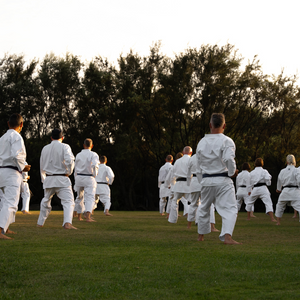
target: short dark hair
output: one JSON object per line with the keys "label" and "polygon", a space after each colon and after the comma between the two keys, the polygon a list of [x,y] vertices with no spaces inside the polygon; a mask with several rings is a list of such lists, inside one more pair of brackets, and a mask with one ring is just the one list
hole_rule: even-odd
{"label": "short dark hair", "polygon": [[99,161],[100,159],[100,163],[106,163],[107,161],[107,157],[105,156],[100,156]]}
{"label": "short dark hair", "polygon": [[166,160],[168,162],[174,161],[173,160],[173,156],[171,155],[167,155]]}
{"label": "short dark hair", "polygon": [[9,125],[11,128],[15,128],[19,126],[21,126],[19,125],[23,122],[23,118],[20,114],[16,113],[14,113],[10,116],[9,121]]}
{"label": "short dark hair", "polygon": [[183,153],[182,152],[178,152],[175,157],[176,160],[182,157],[183,157]]}
{"label": "short dark hair", "polygon": [[263,159],[261,158],[257,158],[255,161],[255,166],[258,167],[263,167],[264,165]]}
{"label": "short dark hair", "polygon": [[248,170],[248,172],[251,168],[249,163],[248,162],[244,162],[246,163],[243,163],[242,170]]}
{"label": "short dark hair", "polygon": [[56,128],[52,130],[52,134],[51,135],[52,139],[57,140],[61,139],[63,137],[62,130],[58,128]]}
{"label": "short dark hair", "polygon": [[86,147],[90,147],[94,144],[93,143],[92,139],[88,138],[87,137],[84,141],[84,144]]}
{"label": "short dark hair", "polygon": [[214,128],[219,128],[223,126],[225,122],[225,117],[223,113],[213,113],[211,116],[211,122]]}

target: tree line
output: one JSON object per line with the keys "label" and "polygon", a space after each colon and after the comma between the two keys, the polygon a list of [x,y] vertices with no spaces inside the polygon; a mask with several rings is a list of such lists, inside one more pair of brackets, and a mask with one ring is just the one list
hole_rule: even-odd
{"label": "tree line", "polygon": [[43,195],[39,171],[39,159],[42,148],[50,142],[51,130],[56,127],[63,129],[66,143],[70,145],[75,156],[81,150],[84,139],[88,137],[94,141],[93,151],[108,157],[108,164],[113,170],[116,176],[112,189],[112,208],[116,210],[153,210],[158,208],[158,194],[157,181],[158,171],[168,154],[174,155],[188,145],[195,150],[199,141],[209,130],[208,126],[211,113],[220,112],[225,113],[227,126],[225,133],[236,142],[236,160],[239,169],[246,160],[252,165],[256,157],[262,157],[267,168],[273,177],[271,190],[273,201],[277,200],[275,191],[278,173],[284,167],[286,154],[294,154],[297,159],[300,148],[299,89],[296,76],[286,76],[282,73],[276,76],[263,74],[258,58],[254,58],[242,67],[243,59],[233,45],[203,45],[199,48],[190,48],[171,59],[160,53],[160,44],[156,43],[150,47],[149,55],[144,57],[132,52],[120,56],[116,66],[103,57],[95,57],[91,62],[83,63],[78,56],[68,53],[63,58],[50,53],[41,60],[26,61],[23,55],[5,55],[0,61],[0,130],[1,136],[7,129],[7,120],[12,113],[19,112],[25,120],[22,134],[27,150],[27,162],[32,165],[29,184],[33,194],[31,205],[38,207]]}

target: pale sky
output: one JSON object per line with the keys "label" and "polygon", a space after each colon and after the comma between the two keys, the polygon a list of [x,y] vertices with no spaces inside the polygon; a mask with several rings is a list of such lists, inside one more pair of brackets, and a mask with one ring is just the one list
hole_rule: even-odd
{"label": "pale sky", "polygon": [[116,62],[121,53],[127,54],[131,49],[142,56],[148,56],[150,47],[154,42],[162,41],[161,52],[171,58],[190,47],[200,48],[202,44],[224,45],[228,42],[234,45],[245,61],[252,60],[254,56],[258,55],[264,74],[273,75],[279,75],[283,68],[286,75],[294,75],[300,72],[300,44],[299,39],[300,19],[299,14],[300,0],[255,0],[251,1],[241,0],[150,0],[85,0],[81,1],[73,0],[0,0],[0,59],[6,54],[25,54],[25,59],[42,58],[51,52],[59,56],[63,56],[68,52],[80,57],[82,61],[90,61],[96,56],[106,57],[112,64]]}

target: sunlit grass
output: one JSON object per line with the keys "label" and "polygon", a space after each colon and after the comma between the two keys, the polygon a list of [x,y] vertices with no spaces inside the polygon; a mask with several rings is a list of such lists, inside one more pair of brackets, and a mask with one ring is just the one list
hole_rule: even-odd
{"label": "sunlit grass", "polygon": [[[43,228],[35,227],[39,212],[34,212],[30,215],[17,214],[15,223],[10,228],[18,233],[12,241],[0,241],[0,299],[178,299],[300,299],[300,252],[300,224],[298,219],[292,219],[292,214],[284,214],[281,226],[276,226],[264,213],[257,213],[258,218],[246,221],[246,213],[240,212],[233,237],[244,245],[229,246],[219,242],[218,233],[207,234],[204,242],[197,242],[197,229],[194,225],[191,230],[187,230],[186,218],[181,217],[177,224],[169,224],[165,217],[160,216],[158,212],[112,212],[114,217],[105,217],[102,212],[95,211],[95,223],[80,222],[75,218],[73,224],[79,229],[67,231],[62,228],[62,212],[52,211]],[[221,221],[218,214],[216,227],[220,229]]]}

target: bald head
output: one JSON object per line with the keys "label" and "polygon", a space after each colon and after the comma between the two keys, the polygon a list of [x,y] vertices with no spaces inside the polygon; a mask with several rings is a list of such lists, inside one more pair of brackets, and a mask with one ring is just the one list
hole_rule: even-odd
{"label": "bald head", "polygon": [[189,146],[185,146],[183,150],[183,154],[186,155],[190,155],[191,157],[192,153],[192,148]]}

